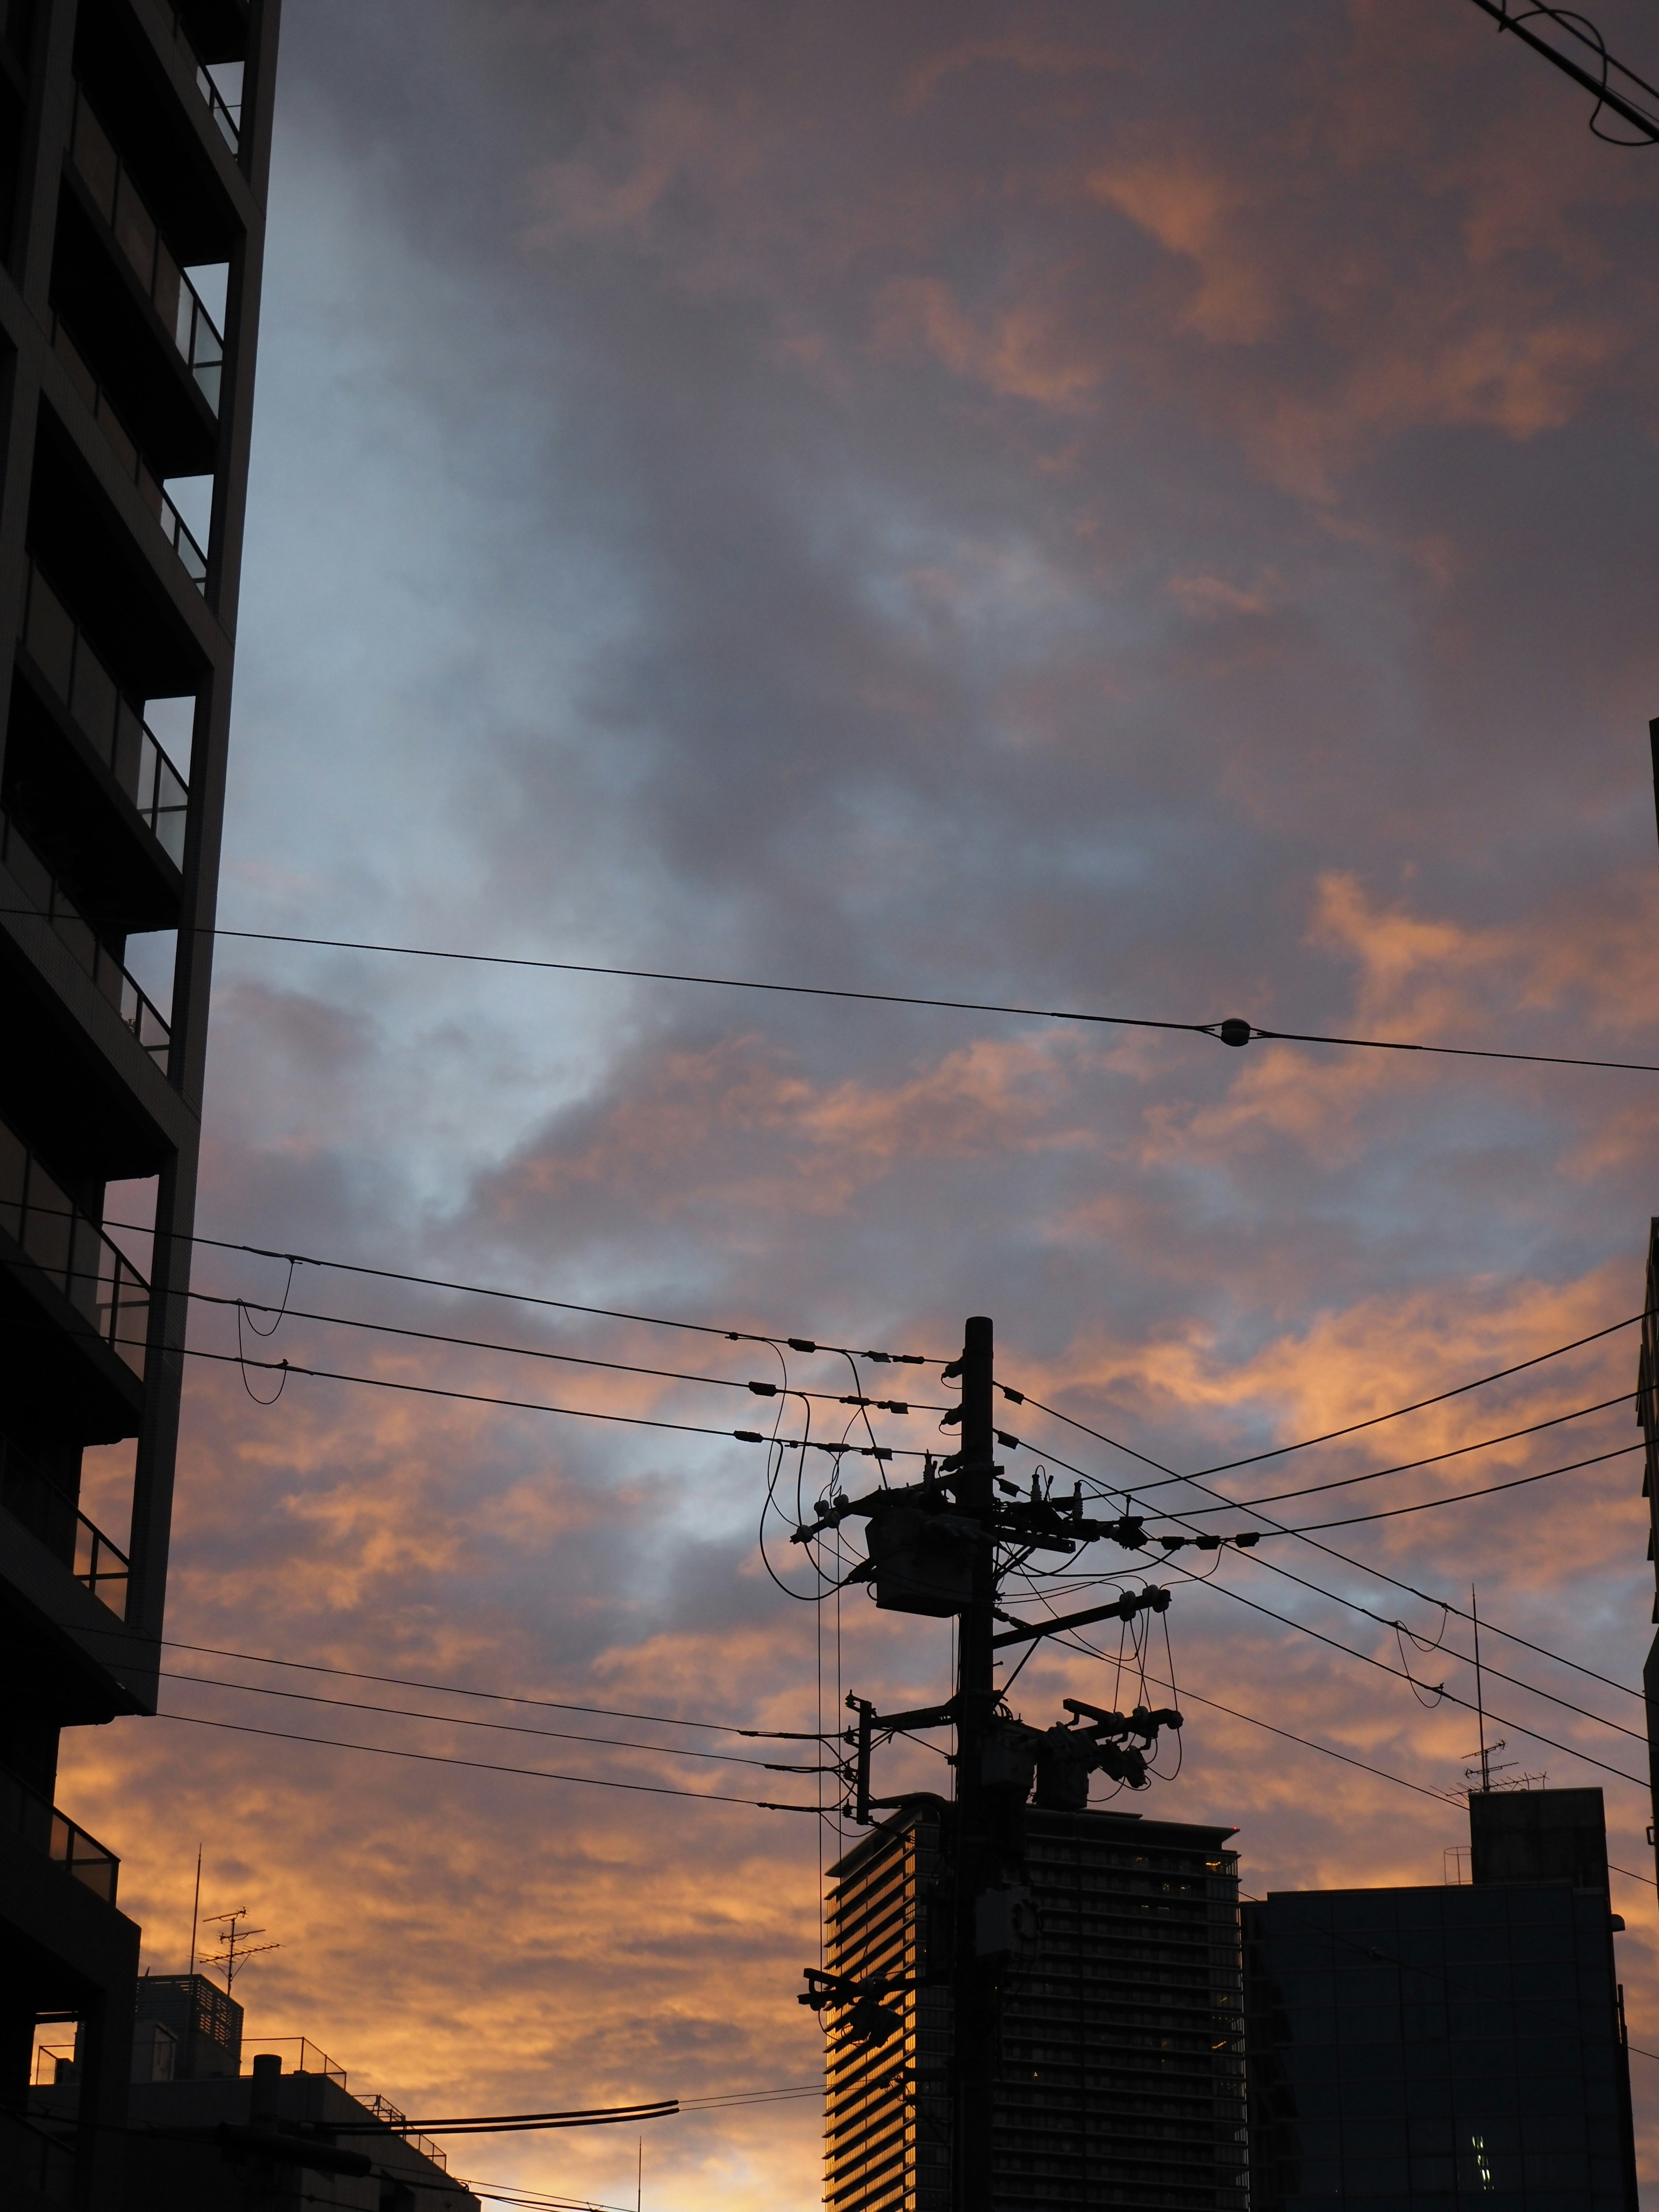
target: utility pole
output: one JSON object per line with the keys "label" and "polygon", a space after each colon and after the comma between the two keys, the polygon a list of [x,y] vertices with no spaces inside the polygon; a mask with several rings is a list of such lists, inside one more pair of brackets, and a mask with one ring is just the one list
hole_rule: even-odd
{"label": "utility pole", "polygon": [[[808,1547],[851,1517],[867,1522],[867,1560],[848,1576],[837,1562],[835,1586],[866,1582],[878,1607],[956,1623],[957,1662],[953,1694],[940,1704],[882,1715],[871,1700],[848,1693],[846,1815],[868,1828],[884,1814],[925,1818],[937,1835],[938,1869],[908,1907],[912,1917],[896,1962],[860,1963],[860,1937],[849,1938],[851,1963],[806,1968],[800,2002],[830,2018],[833,2051],[881,2052],[945,1984],[949,1989],[948,2060],[928,2091],[921,2039],[912,2063],[888,2064],[879,2085],[852,2100],[859,2130],[887,2127],[869,2100],[892,2100],[895,2123],[915,2129],[921,2107],[936,2097],[936,2140],[949,2142],[949,2212],[996,2212],[994,2168],[1004,2004],[1037,1933],[1026,1867],[1027,1799],[1045,1813],[1085,1810],[1092,1772],[1133,1790],[1146,1788],[1160,1729],[1181,1729],[1179,1712],[1139,1705],[1127,1715],[1066,1698],[1068,1720],[1039,1730],[1012,1714],[996,1682],[997,1662],[1006,1649],[1097,1624],[1166,1612],[1170,1594],[1151,1585],[1073,1613],[1023,1621],[999,1610],[1000,1573],[1041,1553],[1067,1559],[1099,1540],[1144,1555],[1148,1540],[1142,1516],[1127,1509],[1109,1521],[1086,1516],[1082,1484],[1057,1498],[1037,1473],[1024,1492],[993,1456],[1019,1443],[994,1425],[994,1331],[987,1316],[967,1320],[961,1356],[944,1368],[943,1380],[960,1382],[961,1404],[946,1411],[941,1426],[958,1425],[959,1449],[939,1462],[927,1455],[919,1481],[849,1496],[836,1483],[790,1540]],[[948,1728],[955,1729],[954,1793],[949,1804],[933,1792],[872,1793],[872,1753],[896,1735]]]}
{"label": "utility pole", "polygon": [[952,2167],[952,2212],[989,2212],[993,2203],[992,2140],[997,2051],[998,1976],[979,1948],[979,1900],[995,1881],[996,1841],[987,1802],[984,1754],[997,1700],[992,1638],[996,1595],[994,1547],[989,1537],[994,1522],[994,1324],[988,1316],[974,1316],[966,1321],[962,1366],[961,1462],[954,1487],[961,1512],[986,1532],[973,1549],[971,1595],[959,1618],[956,1764],[953,2089],[955,2149]]}

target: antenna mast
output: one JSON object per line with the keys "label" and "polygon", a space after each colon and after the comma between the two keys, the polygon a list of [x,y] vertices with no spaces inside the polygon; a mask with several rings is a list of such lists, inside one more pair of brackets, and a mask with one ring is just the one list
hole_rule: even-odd
{"label": "antenna mast", "polygon": [[1479,1752],[1481,1793],[1488,1794],[1491,1789],[1488,1748],[1485,1731],[1483,1682],[1480,1651],[1478,1608],[1474,1586],[1471,1584],[1471,1614],[1474,1626],[1474,1651],[1476,1681],[1479,1732]]}

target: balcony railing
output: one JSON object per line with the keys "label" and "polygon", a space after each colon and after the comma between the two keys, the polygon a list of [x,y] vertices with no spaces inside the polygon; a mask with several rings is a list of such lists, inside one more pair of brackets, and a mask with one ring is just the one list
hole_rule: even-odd
{"label": "balcony railing", "polygon": [[429,2137],[410,2128],[405,2114],[382,2096],[376,2094],[362,2100],[368,2111],[392,2130],[401,2135],[405,2142],[441,2169],[447,2172],[447,2153]]}
{"label": "balcony railing", "polygon": [[139,1042],[165,1071],[170,1049],[171,1024],[80,913],[5,811],[0,809],[0,859],[30,901]]}
{"label": "balcony railing", "polygon": [[58,598],[31,562],[24,613],[23,641],[40,668],[169,857],[182,865],[188,811],[188,787],[136,709],[124,696]]}
{"label": "balcony railing", "polygon": [[206,556],[113,409],[108,397],[55,313],[52,319],[52,348],[101,430],[126,477],[136,484],[143,502],[154,515],[197,589],[205,593],[208,571]]}
{"label": "balcony railing", "polygon": [[173,14],[173,39],[184,50],[193,72],[195,83],[221,133],[234,153],[240,149],[241,100],[228,100],[206,64],[200,60],[185,26],[182,9],[175,8]]}
{"label": "balcony railing", "polygon": [[0,1435],[0,1504],[43,1543],[96,1598],[120,1619],[125,1619],[130,1577],[129,1558],[78,1509],[76,1501],[9,1438]]}
{"label": "balcony railing", "polygon": [[89,1217],[74,1205],[25,1144],[4,1124],[0,1122],[0,1227],[91,1322],[98,1337],[141,1379],[145,1370],[149,1302],[149,1286],[125,1255]]}
{"label": "balcony railing", "polygon": [[7,1769],[0,1769],[0,1819],[13,1831],[46,1850],[49,1856],[112,1906],[116,1900],[119,1859]]}
{"label": "balcony railing", "polygon": [[77,84],[70,143],[70,157],[118,243],[167,326],[192,376],[216,414],[220,406],[224,340],[201,299],[161,236],[156,222],[134,185],[123,161]]}

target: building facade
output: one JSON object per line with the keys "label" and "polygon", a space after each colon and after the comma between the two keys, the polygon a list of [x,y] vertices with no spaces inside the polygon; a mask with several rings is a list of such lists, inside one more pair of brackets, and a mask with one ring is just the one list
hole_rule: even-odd
{"label": "building facade", "polygon": [[[994,2212],[1060,2212],[1060,2208],[1158,2208],[1158,2212],[1243,2212],[1247,2202],[1242,1990],[1236,1855],[1225,1847],[1231,1831],[1098,1811],[1059,1811],[1025,1808],[1018,1884],[980,1901],[983,1948],[1008,1954],[1000,2004],[992,2155]],[[828,2015],[825,2206],[838,2212],[947,2212],[951,2192],[951,2000],[947,1979],[951,1808],[917,1804],[880,1825],[834,1869],[826,1917],[826,1968],[855,1984],[897,1986],[880,2001],[898,2017],[881,2040],[858,2039],[848,2008]]]}
{"label": "building facade", "polygon": [[1458,2203],[1479,2203],[1484,2212],[1638,2212],[1626,2045],[1614,1959],[1601,1791],[1477,1792],[1472,1798],[1470,1885],[1276,1894],[1244,1906],[1252,2212],[1322,2212],[1339,2203],[1372,2212],[1453,2212]]}
{"label": "building facade", "polygon": [[[244,2008],[205,1976],[192,1974],[141,1978],[121,2203],[125,2212],[236,2212],[255,2203],[268,2212],[301,2212],[320,2203],[342,2212],[482,2212],[477,2197],[448,2172],[444,2150],[410,2128],[404,2114],[383,2098],[351,2095],[345,2070],[306,2038],[283,2038],[283,2049],[257,2048],[244,2070]],[[46,2126],[59,2125],[73,2106],[75,2061],[54,2085],[35,2091],[32,2105]]]}
{"label": "building facade", "polygon": [[[0,0],[0,633],[12,641],[0,726],[0,2162],[9,2203],[112,2203],[129,2071],[137,1930],[117,1909],[118,1858],[54,1804],[60,1732],[155,1710],[178,1419],[270,153],[278,0]],[[31,2048],[40,2021],[76,2027],[79,2131],[45,2142],[26,2115]],[[83,1486],[97,1468],[97,1512]]]}

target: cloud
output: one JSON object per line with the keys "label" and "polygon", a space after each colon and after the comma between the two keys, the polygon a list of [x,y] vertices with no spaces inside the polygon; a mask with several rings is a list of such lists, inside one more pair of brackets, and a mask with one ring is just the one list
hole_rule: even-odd
{"label": "cloud", "polygon": [[[342,1266],[298,1268],[270,1355],[372,1379],[287,1384],[191,1364],[169,1600],[170,1666],[296,1693],[167,1684],[175,1711],[481,1763],[450,1767],[162,1721],[72,1734],[59,1802],[116,1849],[150,1963],[181,1962],[198,1838],[214,1905],[249,1902],[283,1944],[247,1978],[255,2029],[306,2033],[410,2112],[783,2085],[815,2077],[816,2027],[793,1997],[816,1950],[817,1819],[592,1786],[617,1781],[816,1802],[817,1751],[724,1732],[839,1728],[848,1689],[922,1702],[944,1684],[949,1635],[843,1593],[838,1610],[785,1595],[758,1553],[768,1455],[737,1427],[933,1449],[963,1315],[994,1315],[1015,1472],[1147,1487],[1389,1413],[1634,1314],[1651,1199],[1649,1078],[1260,1042],[891,1003],[908,997],[1651,1060],[1653,626],[1651,177],[1588,137],[1572,89],[1439,4],[1236,9],[749,7],[289,5],[221,917],[234,927],[871,993],[860,1001],[222,940],[204,1133],[204,1232]],[[1401,1619],[1416,1681],[1469,1692],[1461,1602],[1476,1580],[1524,1770],[1606,1784],[1618,1863],[1642,1874],[1650,1808],[1617,1729],[1652,1629],[1636,1463],[1618,1459],[1474,1502],[1224,1558],[1216,1583],[1113,1553],[1110,1574],[1165,1577],[1187,1764],[1151,1808],[1238,1826],[1248,1886],[1441,1880],[1472,1739],[1468,1711],[1399,1680]],[[1628,1443],[1629,1331],[1408,1417],[1214,1479],[1236,1500],[1307,1486],[1309,1519],[1437,1498]],[[647,2196],[725,2209],[818,2201],[811,2100],[681,2121],[647,2142]],[[621,2203],[634,2146],[571,2139],[477,2153],[481,2171]],[[1028,1717],[1124,1684],[1117,1648],[1036,1656],[1017,1686]],[[1656,2011],[1653,1893],[1620,1875],[1622,1970],[1637,2041]],[[195,1287],[282,1306],[286,1261],[204,1246]],[[786,1523],[830,1462],[790,1452],[766,1562],[800,1586]],[[193,1341],[234,1355],[235,1310],[198,1301]],[[1474,1443],[1467,1455],[1323,1493],[1311,1487]],[[88,1492],[118,1541],[120,1468]]]}

